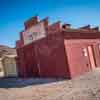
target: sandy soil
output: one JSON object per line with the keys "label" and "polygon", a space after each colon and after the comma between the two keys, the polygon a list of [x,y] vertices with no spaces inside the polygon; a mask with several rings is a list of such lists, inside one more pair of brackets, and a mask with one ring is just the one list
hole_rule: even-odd
{"label": "sandy soil", "polygon": [[30,79],[26,80],[16,79],[1,79],[0,82],[0,100],[100,100],[100,69],[97,69],[92,72],[90,72],[85,75],[75,78],[72,80],[64,80],[58,79],[60,80],[50,79]]}

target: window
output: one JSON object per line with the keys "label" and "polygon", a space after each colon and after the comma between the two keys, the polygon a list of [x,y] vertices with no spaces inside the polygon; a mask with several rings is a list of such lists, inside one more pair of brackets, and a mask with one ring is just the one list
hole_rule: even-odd
{"label": "window", "polygon": [[29,40],[33,40],[33,39],[32,35],[29,35]]}
{"label": "window", "polygon": [[100,44],[98,46],[100,51]]}
{"label": "window", "polygon": [[88,56],[87,51],[87,49],[85,48],[83,48],[83,54],[86,58]]}

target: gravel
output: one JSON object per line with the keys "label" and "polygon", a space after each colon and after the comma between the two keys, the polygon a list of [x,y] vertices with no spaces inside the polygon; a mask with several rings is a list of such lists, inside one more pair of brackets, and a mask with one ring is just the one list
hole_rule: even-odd
{"label": "gravel", "polygon": [[17,79],[13,78],[5,79],[0,79],[0,100],[100,100],[100,67],[99,69],[95,69],[94,71],[87,73],[86,74],[79,77],[75,78],[71,80],[63,79],[41,79],[37,78],[33,79]]}

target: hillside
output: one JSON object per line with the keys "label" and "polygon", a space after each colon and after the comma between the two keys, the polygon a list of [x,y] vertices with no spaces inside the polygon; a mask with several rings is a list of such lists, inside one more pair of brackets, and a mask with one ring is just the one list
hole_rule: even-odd
{"label": "hillside", "polygon": [[5,55],[16,54],[16,49],[15,48],[11,48],[7,46],[1,45],[0,46],[0,57],[3,57]]}

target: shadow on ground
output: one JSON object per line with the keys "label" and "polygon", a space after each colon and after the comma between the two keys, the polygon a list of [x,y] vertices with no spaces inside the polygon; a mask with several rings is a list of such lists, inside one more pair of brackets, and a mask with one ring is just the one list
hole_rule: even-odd
{"label": "shadow on ground", "polygon": [[62,81],[65,79],[51,79],[43,78],[45,79],[41,78],[37,78],[25,79],[11,78],[1,78],[0,81],[0,88],[18,88],[25,87],[31,85],[35,85],[44,84],[56,82]]}

